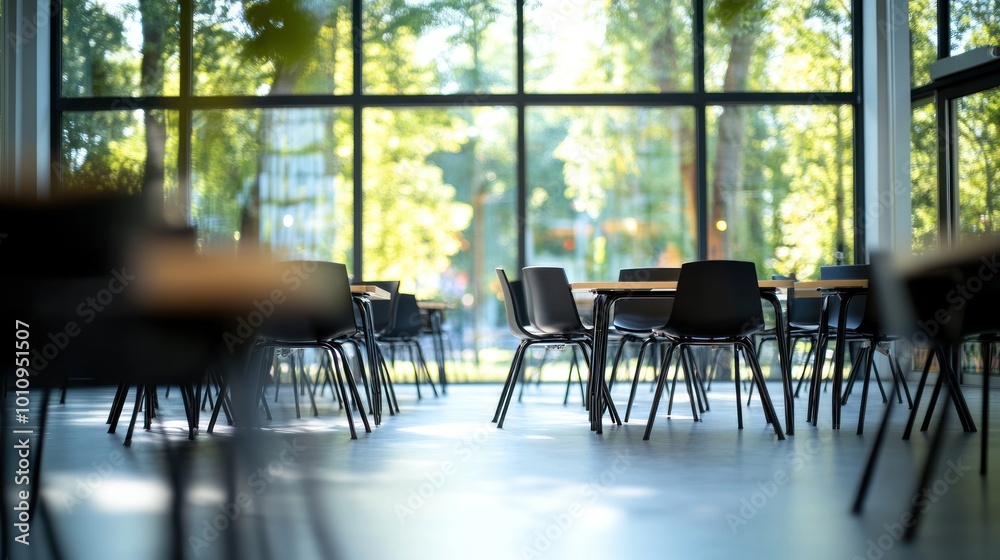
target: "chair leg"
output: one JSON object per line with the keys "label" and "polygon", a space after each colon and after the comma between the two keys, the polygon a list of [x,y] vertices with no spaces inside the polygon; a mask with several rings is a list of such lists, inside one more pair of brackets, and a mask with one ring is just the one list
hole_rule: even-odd
{"label": "chair leg", "polygon": [[376,343],[375,352],[378,358],[378,369],[386,396],[387,403],[390,411],[390,415],[393,416],[399,412],[398,400],[394,390],[394,385],[391,378],[388,365],[386,362],[380,346]]}
{"label": "chair leg", "polygon": [[528,341],[522,341],[516,349],[499,399],[497,405],[492,421],[494,424],[498,421],[508,392],[512,389],[515,382],[513,378],[519,373],[519,366],[521,357],[528,346]]}
{"label": "chair leg", "polygon": [[611,390],[616,380],[619,366],[621,360],[627,343],[636,340],[629,336],[623,336],[617,348],[613,362],[613,366],[608,388]]}
{"label": "chair leg", "polygon": [[[859,514],[862,510],[864,501],[867,495],[868,490],[881,450],[890,421],[892,410],[894,405],[893,401],[889,401],[886,408],[874,441],[869,454],[855,498],[852,508],[852,513]],[[893,377],[893,383],[894,385],[900,382],[902,378]]]}
{"label": "chair leg", "polygon": [[130,422],[123,445],[126,446],[131,446],[132,437],[140,408],[143,400],[145,386],[141,384],[137,385],[137,386],[135,403]]}
{"label": "chair leg", "polygon": [[334,346],[333,347],[340,356],[344,372],[352,398],[362,420],[366,433],[371,433],[371,427],[356,384],[352,370],[351,370],[346,356],[342,348],[338,348]]}
{"label": "chair leg", "polygon": [[304,392],[308,394],[314,414],[314,417],[319,417],[318,410],[316,405],[314,391],[312,386],[313,384],[306,369],[303,357],[304,351],[300,350],[298,355],[299,357],[296,364],[300,371],[300,389]]}
{"label": "chair leg", "polygon": [[[668,405],[667,416],[670,417],[672,413],[672,407],[674,399],[676,392],[676,384],[680,369],[679,363],[675,368],[673,377],[671,381],[671,386],[669,392]],[[667,371],[665,368],[663,371]]]}
{"label": "chair leg", "polygon": [[980,474],[985,476],[987,472],[988,454],[989,407],[990,396],[989,389],[992,362],[994,353],[993,348],[993,342],[989,340],[983,340],[981,343],[981,350],[983,366],[982,397],[981,446],[981,457]]}
{"label": "chair leg", "polygon": [[695,359],[689,347],[687,354],[690,369],[693,373],[693,380],[695,383],[695,390],[698,392],[699,406],[704,405],[703,409],[700,408],[701,412],[710,411],[710,404],[708,400],[706,387],[705,386],[703,377],[698,367]]}
{"label": "chair leg", "polygon": [[913,426],[917,417],[919,404],[921,400],[927,380],[930,369],[936,355],[936,351],[932,350],[928,354],[917,388],[909,414],[907,423],[902,436],[902,440],[909,440]]}
{"label": "chair leg", "polygon": [[650,338],[642,342],[639,351],[630,390],[624,422],[629,422],[630,415],[636,392],[637,386],[641,372],[642,360],[646,349],[651,342],[652,338]]}
{"label": "chair leg", "polygon": [[424,372],[426,378],[432,389],[435,399],[439,396],[438,392],[423,354],[422,349],[417,341],[411,341],[411,343],[416,350],[421,370]]}
{"label": "chair leg", "polygon": [[[806,374],[812,353],[815,343],[811,338],[809,341],[809,346],[806,353],[804,362],[802,372],[797,383],[794,395],[795,399],[799,397],[802,384],[806,376]],[[794,353],[791,355],[794,356]]]}
{"label": "chair leg", "polygon": [[900,404],[902,403],[899,386],[902,386],[909,408],[912,408],[913,402],[903,373],[898,362],[890,352],[889,357],[889,363],[890,367],[896,387],[895,391]]}
{"label": "chair leg", "polygon": [[[916,497],[924,496],[930,482],[931,475],[938,460],[941,451],[949,415],[949,405],[952,404],[952,400],[946,393],[938,426],[932,438],[923,469],[917,487],[917,491],[912,495]],[[912,542],[915,535],[919,519],[924,510],[923,506],[924,500],[913,499],[909,514],[912,522],[906,525],[903,536],[903,542]],[[945,392],[950,392],[950,384],[945,384]],[[942,367],[950,368],[950,364]]]}
{"label": "chair leg", "polygon": [[865,414],[866,413],[867,399],[871,373],[873,368],[875,351],[874,347],[869,347],[863,349],[858,358],[860,362],[862,355],[865,359],[864,372],[864,379],[861,400],[861,406],[859,414],[859,419],[857,431],[858,436],[863,434]]}
{"label": "chair leg", "polygon": [[[572,347],[571,352],[572,356],[568,373],[565,390],[563,406],[567,406],[568,402],[568,397],[570,390],[574,369],[579,369],[576,354],[576,349]],[[522,385],[522,391],[523,389],[523,383]]]}
{"label": "chair leg", "polygon": [[[738,351],[734,353],[734,379],[736,394],[738,429],[743,429],[742,401],[741,396],[741,379],[739,373],[739,353]],[[751,384],[750,389],[752,390],[753,385]]]}
{"label": "chair leg", "polygon": [[[756,387],[759,393],[761,389],[758,379],[754,376],[752,368],[749,377],[749,384],[751,389]],[[772,424],[773,417],[767,407],[762,406],[762,410],[765,416],[765,420],[767,424]],[[743,356],[747,364],[749,364],[750,360],[749,356]],[[737,354],[741,348],[745,353],[747,351],[745,347],[742,348],[737,347]]]}
{"label": "chair leg", "polygon": [[701,408],[701,404],[697,402],[693,389],[692,382],[693,373],[687,368],[687,362],[684,358],[684,351],[688,348],[684,346],[679,353],[680,355],[680,364],[684,370],[684,377],[685,385],[691,406],[692,413],[695,422],[700,421],[699,410]]}
{"label": "chair leg", "polygon": [[757,381],[760,400],[762,407],[765,411],[765,418],[770,417],[772,426],[779,440],[785,440],[778,416],[774,407],[765,383],[760,365],[752,351],[752,347],[748,341],[742,345],[747,356],[749,364]]}
{"label": "chair leg", "polygon": [[655,393],[643,437],[643,440],[648,440],[653,426],[660,398],[661,398],[664,384],[666,379],[669,367],[669,362],[676,345],[671,345],[664,360],[661,365],[660,371]]}
{"label": "chair leg", "polygon": [[525,351],[528,345],[521,349],[520,361],[517,360],[517,355],[511,366],[510,372],[508,376],[510,384],[505,395],[501,394],[502,410],[498,402],[498,409],[500,413],[496,428],[501,429],[503,425],[515,387],[517,379],[520,375]]}
{"label": "chair leg", "polygon": [[[335,369],[335,375],[337,378],[337,384],[340,394],[342,400],[345,404],[344,408],[348,421],[348,423],[351,439],[357,439],[357,434],[350,405],[344,385],[344,381],[339,369]],[[332,349],[328,347],[326,347],[327,352],[331,353],[330,359],[333,360]]]}

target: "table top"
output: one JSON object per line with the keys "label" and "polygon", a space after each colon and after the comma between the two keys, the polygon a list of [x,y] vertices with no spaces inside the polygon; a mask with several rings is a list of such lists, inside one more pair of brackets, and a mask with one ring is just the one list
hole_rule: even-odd
{"label": "table top", "polygon": [[418,308],[429,310],[444,310],[449,307],[447,303],[439,301],[418,301],[417,304]]}
{"label": "table top", "polygon": [[351,289],[352,295],[362,296],[366,296],[370,299],[375,300],[389,300],[391,297],[390,293],[386,290],[380,287],[373,285],[367,285],[361,284],[359,285],[351,285]]}
{"label": "table top", "polygon": [[[571,290],[578,291],[625,290],[632,290],[649,291],[662,290],[669,291],[676,290],[677,286],[677,281],[652,281],[626,282],[614,281],[612,282],[574,282],[570,284]],[[796,285],[793,281],[787,280],[760,280],[757,285],[763,289],[786,289],[791,288]]]}
{"label": "table top", "polygon": [[868,279],[836,279],[832,280],[806,281],[795,282],[794,287],[796,291],[796,297],[821,297],[824,291],[828,291],[842,289],[855,289],[859,290],[868,288]]}

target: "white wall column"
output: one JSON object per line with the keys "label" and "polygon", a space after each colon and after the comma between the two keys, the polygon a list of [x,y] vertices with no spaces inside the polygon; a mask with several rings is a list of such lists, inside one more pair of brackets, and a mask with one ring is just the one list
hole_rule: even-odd
{"label": "white wall column", "polygon": [[865,5],[863,17],[864,41],[864,69],[862,78],[864,82],[863,114],[865,135],[864,142],[865,213],[863,217],[868,252],[889,250],[908,253],[911,246],[911,193],[909,161],[910,137],[910,67],[908,9],[907,0],[879,0]]}
{"label": "white wall column", "polygon": [[35,197],[43,198],[49,195],[51,174],[50,137],[50,83],[49,76],[50,48],[49,44],[52,25],[58,24],[58,17],[50,12],[50,2],[46,0],[10,0],[5,11],[5,48],[9,55],[8,60],[12,65],[13,83],[5,86],[8,99],[8,123],[12,131],[10,178],[17,196],[30,198]]}

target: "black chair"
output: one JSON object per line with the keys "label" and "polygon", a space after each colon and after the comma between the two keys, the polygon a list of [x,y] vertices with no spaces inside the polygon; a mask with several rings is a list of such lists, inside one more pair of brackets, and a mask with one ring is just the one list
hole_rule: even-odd
{"label": "black chair", "polygon": [[[917,498],[924,495],[940,455],[952,403],[966,432],[976,430],[962,394],[956,370],[961,343],[971,341],[995,342],[1000,329],[1000,316],[996,313],[1000,302],[1000,276],[993,265],[1000,254],[1000,242],[994,239],[973,243],[954,251],[925,257],[925,262],[913,263],[901,270],[892,266],[887,256],[873,257],[873,275],[881,281],[879,292],[883,320],[913,346],[930,348],[904,435],[908,435],[918,408],[932,361],[937,360],[939,371],[935,395],[943,397],[943,410],[916,484],[916,493],[908,495],[909,515],[912,521],[906,525],[902,538],[905,542],[913,541],[921,515],[926,511]],[[890,401],[878,431],[862,476],[852,509],[855,514],[861,512],[890,420],[893,401]],[[985,474],[987,466],[990,362],[992,357],[992,348],[985,348],[983,391],[983,426],[980,473]],[[932,397],[928,412],[928,421],[937,399]]]}
{"label": "black chair", "polygon": [[[669,340],[655,336],[654,330],[667,322],[673,305],[673,294],[661,298],[621,299],[615,303],[612,325],[622,337],[614,359],[611,380],[612,385],[616,377],[617,370],[627,344],[636,342],[640,343],[624,421],[629,422],[631,409],[633,405],[645,352],[651,345],[664,351]],[[619,281],[623,282],[662,281],[666,282],[679,280],[680,268],[654,268],[633,268],[621,269],[619,273]]]}
{"label": "black chair", "polygon": [[[492,420],[501,429],[518,378],[522,378],[521,391],[527,382],[524,365],[524,359],[530,347],[535,345],[552,346],[561,346],[570,345],[575,349],[578,344],[578,337],[555,334],[544,334],[532,328],[527,320],[528,310],[523,283],[519,280],[510,281],[502,267],[496,268],[502,291],[508,329],[520,341],[516,350]],[[580,378],[578,361],[577,363],[574,355],[567,380],[567,385],[563,405],[567,404],[574,368]]]}
{"label": "black chair", "polygon": [[[823,305],[828,309],[826,326],[818,329],[818,338],[814,345],[813,373],[809,387],[809,401],[807,411],[807,420],[813,422],[817,421],[819,401],[819,386],[821,381],[824,358],[829,342],[829,331],[835,332],[838,326],[842,299],[839,295],[830,295],[820,299],[821,310]],[[820,280],[843,280],[868,279],[870,275],[870,265],[854,265],[821,266],[820,273]],[[858,341],[856,330],[864,317],[867,295],[855,295],[850,300],[845,324],[846,330],[846,341]],[[858,361],[855,353],[849,378],[854,375]]]}
{"label": "black chair", "polygon": [[[335,369],[341,401],[344,405],[352,439],[358,439],[350,403],[359,411],[366,433],[371,430],[344,346],[358,331],[346,266],[339,263],[312,261],[289,261],[275,264],[280,270],[295,271],[294,276],[305,277],[295,290],[288,289],[288,300],[275,306],[273,314],[265,320],[251,354],[251,364],[256,356],[260,363],[258,376],[257,401],[262,399],[267,372],[273,363],[276,349],[312,348],[327,354],[331,366]],[[219,407],[213,410],[212,425],[217,420]],[[345,377],[350,391],[350,399],[344,385]]]}
{"label": "black chair", "polygon": [[[856,295],[849,301],[845,343],[861,346],[853,355],[851,369],[847,379],[847,385],[843,393],[841,404],[846,404],[858,377],[862,375],[863,385],[857,434],[863,433],[869,383],[874,368],[875,378],[884,403],[887,399],[874,359],[875,352],[881,352],[887,357],[894,385],[897,400],[902,403],[902,393],[905,393],[908,405],[912,407],[912,400],[901,369],[891,350],[890,344],[896,337],[888,335],[878,312],[877,284],[877,280],[870,278],[870,265],[821,266],[821,278],[825,280],[854,279],[869,279],[869,295]],[[828,303],[829,314],[828,329],[836,329],[840,308],[840,297],[833,295]],[[825,337],[820,347],[825,347],[829,337]],[[814,383],[818,383],[819,379],[814,379]]]}
{"label": "black chair", "polygon": [[422,397],[420,385],[422,376],[429,383],[435,397],[439,394],[430,373],[419,339],[422,333],[422,324],[416,298],[413,294],[397,293],[393,307],[393,316],[388,326],[377,335],[378,340],[388,346],[391,366],[395,369],[395,363],[396,351],[400,349],[405,350],[408,358],[414,369],[414,377],[418,399]]}
{"label": "black chair", "polygon": [[[786,293],[787,309],[786,319],[787,330],[783,335],[787,338],[790,354],[789,359],[790,363],[794,363],[794,350],[802,342],[808,342],[802,371],[794,395],[798,396],[807,371],[815,344],[819,336],[819,325],[822,309],[822,297],[802,297],[796,295],[794,288],[789,288]],[[765,343],[776,341],[778,334],[775,328],[769,328],[756,336],[758,360]],[[797,281],[794,273],[788,276],[776,274],[771,276],[773,280],[784,280]],[[748,399],[748,405],[752,394],[752,385]]]}
{"label": "black chair", "polygon": [[[581,318],[564,269],[559,267],[530,266],[522,269],[522,280],[524,284],[530,325],[536,330],[546,335],[555,335],[572,338],[575,345],[581,349],[588,364],[593,347],[593,329],[585,325]],[[618,413],[611,400],[607,385],[603,379],[595,379],[588,374],[585,408],[589,411],[591,406],[590,397],[593,393],[594,383],[598,383],[598,387],[616,423],[621,423]]]}
{"label": "black chair", "polygon": [[693,345],[730,345],[734,346],[735,380],[737,395],[738,425],[742,430],[742,406],[740,395],[739,362],[740,350],[750,365],[757,383],[766,420],[771,423],[778,439],[785,439],[767,389],[754,349],[752,336],[764,327],[763,314],[754,263],[735,261],[702,261],[683,264],[673,308],[666,324],[657,332],[673,342],[664,360],[643,439],[648,439],[652,429],[672,353]]}
{"label": "black chair", "polygon": [[[0,247],[4,264],[0,268],[0,315],[16,320],[15,339],[28,342],[33,352],[28,369],[10,362],[1,368],[5,386],[9,382],[21,390],[30,371],[30,388],[40,403],[34,410],[30,476],[28,482],[30,512],[43,525],[36,544],[49,558],[65,558],[51,520],[51,500],[44,498],[42,458],[54,427],[48,424],[51,390],[64,388],[69,379],[86,379],[92,384],[113,387],[123,382],[139,386],[172,385],[193,387],[202,380],[206,370],[230,358],[222,341],[231,314],[201,306],[152,308],[139,303],[137,296],[150,281],[135,268],[130,247],[145,238],[152,226],[146,218],[146,199],[98,194],[82,198],[44,201],[0,201],[0,229],[4,235]],[[184,534],[177,501],[171,502],[169,555],[179,557]],[[163,445],[172,483],[181,479],[183,466],[169,445]],[[195,403],[184,400],[189,437],[197,427]],[[176,483],[171,488],[173,496],[185,496],[183,485]],[[2,550],[6,553],[10,541],[5,538]],[[7,449],[0,454],[6,465]]]}

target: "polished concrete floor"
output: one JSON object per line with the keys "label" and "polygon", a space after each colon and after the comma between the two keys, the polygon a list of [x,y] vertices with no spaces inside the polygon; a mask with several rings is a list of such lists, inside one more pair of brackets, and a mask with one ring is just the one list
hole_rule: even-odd
{"label": "polished concrete floor", "polygon": [[[413,385],[398,384],[402,412],[351,442],[344,417],[327,395],[320,398],[320,416],[296,419],[288,389],[271,409],[276,418],[259,432],[228,428],[186,441],[178,393],[160,397],[161,411],[150,432],[137,431],[132,448],[122,448],[123,432],[106,435],[104,424],[112,389],[71,387],[66,405],[53,404],[43,468],[43,499],[52,521],[33,520],[30,546],[13,545],[11,558],[56,558],[45,542],[48,526],[64,559],[238,558],[455,559],[584,558],[995,558],[1000,544],[1000,444],[993,437],[991,475],[978,475],[980,434],[964,434],[954,421],[939,466],[920,505],[927,513],[914,543],[901,542],[899,535],[915,490],[915,465],[923,459],[930,437],[918,432],[909,443],[899,440],[907,407],[897,407],[884,455],[863,515],[850,515],[850,505],[884,405],[874,391],[865,435],[855,435],[859,399],[853,397],[844,412],[844,429],[830,429],[827,394],[818,428],[804,424],[804,401],[797,401],[797,434],[781,442],[764,422],[757,400],[744,413],[745,429],[736,428],[735,393],[731,383],[717,383],[710,392],[711,411],[695,424],[681,390],[671,419],[662,405],[649,442],[641,439],[652,396],[643,386],[630,424],[591,434],[576,391],[569,406],[562,406],[562,384],[529,385],[522,403],[513,403],[503,431],[490,422],[500,385],[452,385],[445,397],[416,399]],[[182,476],[182,517],[171,531],[172,471]],[[978,420],[981,403],[978,389],[969,389],[969,403]],[[781,414],[780,390],[776,383],[770,388]],[[617,400],[625,401],[626,385],[613,389]]]}

